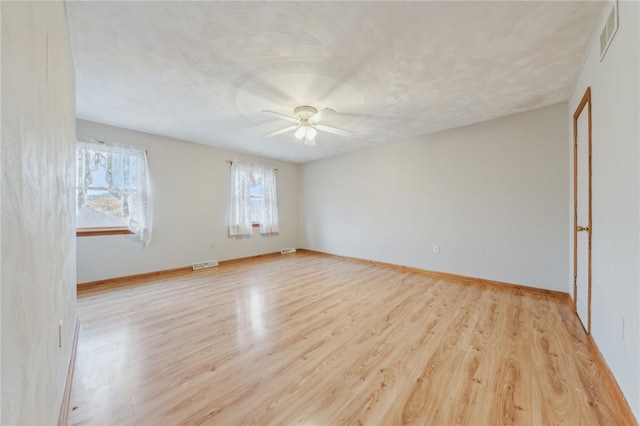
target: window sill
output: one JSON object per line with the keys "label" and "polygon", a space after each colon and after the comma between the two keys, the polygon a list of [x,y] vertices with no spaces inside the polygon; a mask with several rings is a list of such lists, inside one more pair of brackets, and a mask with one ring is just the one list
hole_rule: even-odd
{"label": "window sill", "polygon": [[113,235],[134,234],[129,229],[125,228],[84,228],[82,229],[77,229],[76,233],[76,237],[100,236]]}

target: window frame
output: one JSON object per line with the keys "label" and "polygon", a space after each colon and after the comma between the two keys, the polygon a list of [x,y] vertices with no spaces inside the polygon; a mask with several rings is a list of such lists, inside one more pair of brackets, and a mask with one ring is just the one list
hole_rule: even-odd
{"label": "window frame", "polygon": [[[76,222],[76,237],[108,236],[111,235],[136,235],[127,225],[119,226],[92,226],[78,227]],[[100,141],[92,139],[78,138],[77,142],[86,142],[95,143],[102,145],[116,147],[123,149],[134,151],[140,148],[133,146],[128,146],[118,143]],[[76,159],[75,169],[78,174],[78,164]],[[143,149],[145,157],[148,154],[147,150]],[[76,196],[78,190],[76,186]],[[96,189],[105,189],[103,188],[93,188]]]}
{"label": "window frame", "polygon": [[[229,237],[252,236],[255,232],[255,228],[259,228],[261,234],[275,234],[279,233],[276,181],[275,173],[278,169],[271,166],[252,163],[246,163],[235,160],[226,161],[231,165],[230,194],[230,202],[227,222]],[[261,206],[259,210],[251,209],[256,203]]]}

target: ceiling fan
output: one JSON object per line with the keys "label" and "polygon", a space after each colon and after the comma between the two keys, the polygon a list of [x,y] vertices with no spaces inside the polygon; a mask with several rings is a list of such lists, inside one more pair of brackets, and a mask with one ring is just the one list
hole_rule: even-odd
{"label": "ceiling fan", "polygon": [[295,117],[268,110],[262,111],[280,118],[297,124],[266,134],[265,136],[269,137],[278,135],[295,130],[294,134],[297,139],[304,140],[305,145],[315,145],[315,138],[319,131],[322,131],[342,136],[351,136],[352,132],[350,131],[330,126],[319,124],[319,122],[331,116],[336,114],[336,111],[330,108],[325,108],[319,111],[314,107],[306,105],[295,107],[294,112]]}

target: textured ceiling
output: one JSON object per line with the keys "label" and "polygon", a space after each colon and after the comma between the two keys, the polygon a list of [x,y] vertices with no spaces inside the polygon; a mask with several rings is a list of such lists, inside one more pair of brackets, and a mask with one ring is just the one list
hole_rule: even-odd
{"label": "textured ceiling", "polygon": [[[556,2],[461,2],[108,2],[66,2],[76,70],[77,113],[80,118],[293,162],[301,163],[377,144],[385,143],[482,121],[566,101],[606,2]],[[267,109],[291,115],[295,105],[333,108],[339,113],[322,123],[354,131],[349,139],[321,132],[315,146],[305,146],[290,133],[266,139],[263,135],[291,124],[261,111]]]}

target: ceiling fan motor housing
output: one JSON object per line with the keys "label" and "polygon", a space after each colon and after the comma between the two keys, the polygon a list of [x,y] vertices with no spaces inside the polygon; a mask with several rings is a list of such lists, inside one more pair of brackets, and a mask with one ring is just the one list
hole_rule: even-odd
{"label": "ceiling fan motor housing", "polygon": [[294,125],[268,133],[265,136],[269,137],[279,135],[294,130],[296,139],[304,139],[306,145],[311,145],[315,144],[315,137],[319,131],[323,131],[343,136],[351,136],[351,132],[347,130],[337,128],[318,123],[321,121],[336,114],[336,111],[327,107],[318,112],[317,108],[307,105],[302,105],[294,108],[295,117],[269,110],[262,111],[282,119],[295,123]]}
{"label": "ceiling fan motor housing", "polygon": [[300,118],[301,119],[307,121],[307,120],[318,112],[317,109],[311,106],[303,105],[304,106],[299,106],[294,109],[294,114]]}

